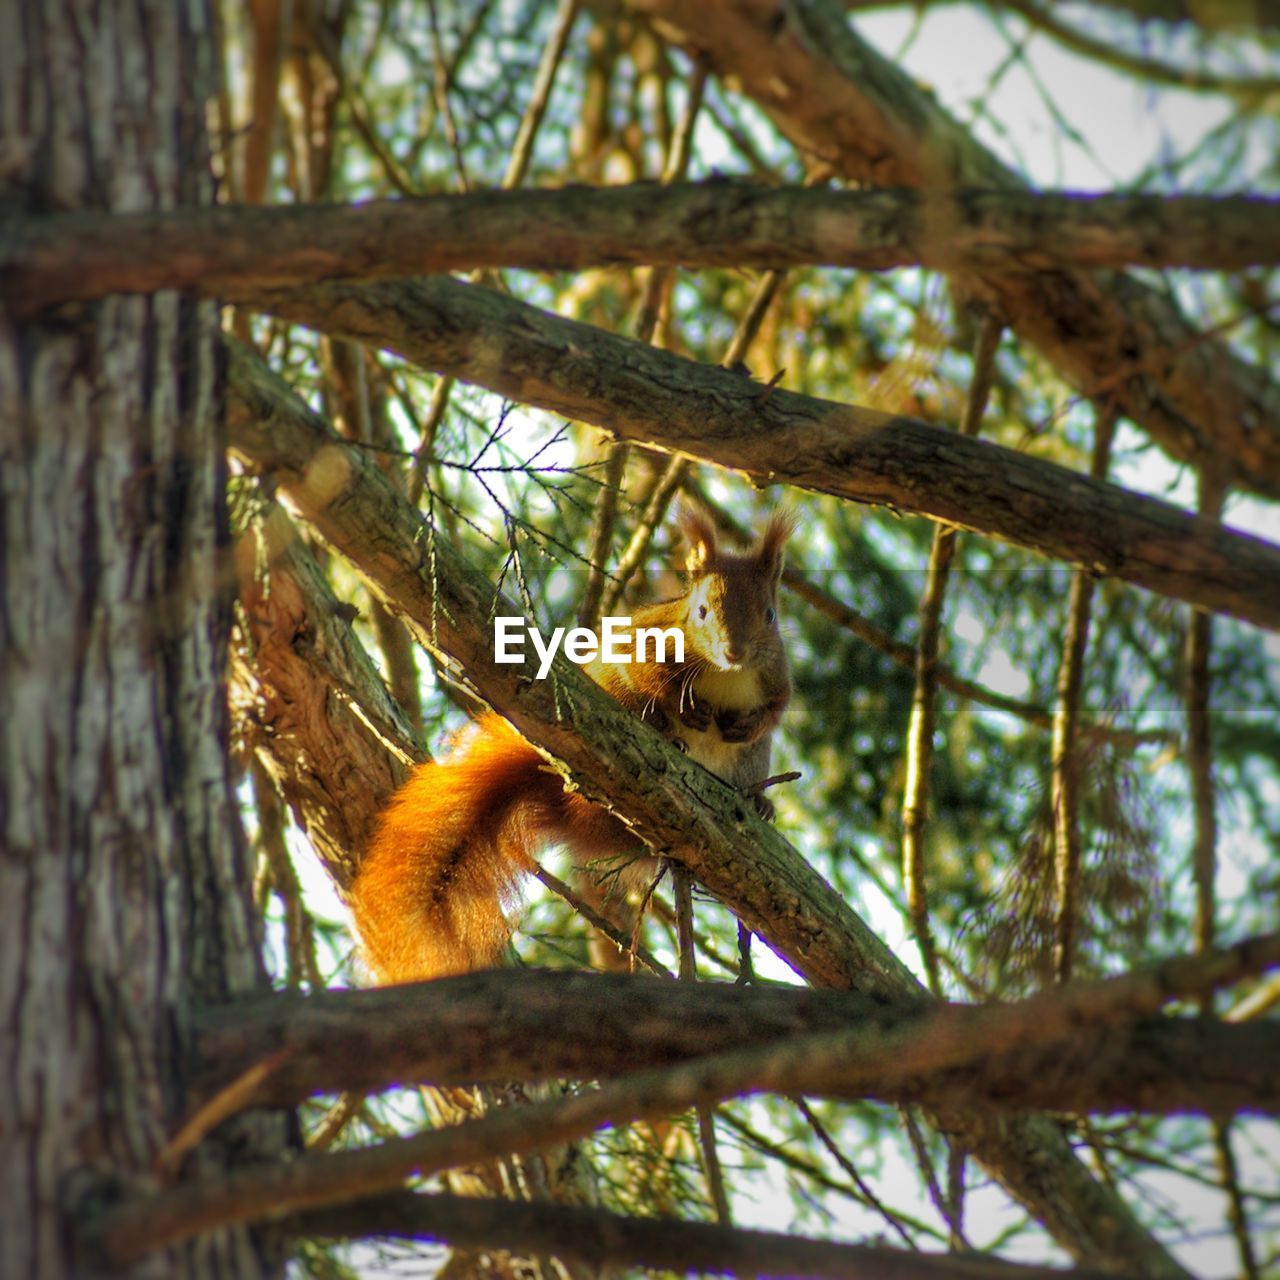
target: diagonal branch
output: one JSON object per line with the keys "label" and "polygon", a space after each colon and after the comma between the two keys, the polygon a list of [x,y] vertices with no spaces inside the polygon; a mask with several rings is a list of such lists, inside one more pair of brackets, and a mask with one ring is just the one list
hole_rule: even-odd
{"label": "diagonal branch", "polygon": [[1280,627],[1280,547],[1184,513],[1171,505],[1013,451],[908,418],[764,387],[735,372],[706,366],[450,279],[435,278],[407,283],[317,286],[277,293],[256,291],[240,299],[274,314],[334,334],[388,348],[424,367],[478,384],[514,400],[591,423],[625,439],[718,463],[765,484],[783,482],[861,502],[878,503],[999,538],[1199,606],[1272,628]]}
{"label": "diagonal branch", "polygon": [[[1172,24],[1189,24],[1200,27],[1207,33],[1280,30],[1280,0],[1251,0],[1246,4],[1220,3],[1201,3],[1197,0],[1091,0],[1095,8],[1122,13],[1139,22],[1160,22]],[[842,7],[852,11],[883,7],[884,0],[840,0]],[[1015,7],[1004,0],[993,0],[992,9],[1011,9]],[[939,5],[947,0],[935,0]]]}
{"label": "diagonal branch", "polygon": [[340,889],[346,887],[354,870],[356,853],[368,842],[378,811],[421,755],[411,728],[351,629],[350,621],[284,511],[268,503],[236,541],[234,556],[240,591],[238,642],[231,647],[231,699],[240,733],[292,809],[315,850]]}

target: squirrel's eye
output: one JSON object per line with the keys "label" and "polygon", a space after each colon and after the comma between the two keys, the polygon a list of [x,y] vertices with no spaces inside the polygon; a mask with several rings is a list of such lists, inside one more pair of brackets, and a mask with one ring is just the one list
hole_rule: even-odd
{"label": "squirrel's eye", "polygon": [[698,615],[700,620],[707,618],[708,609],[706,605],[703,604],[699,606]]}
{"label": "squirrel's eye", "polygon": [[776,618],[776,611],[771,607],[767,607],[764,616],[766,624],[772,624]]}

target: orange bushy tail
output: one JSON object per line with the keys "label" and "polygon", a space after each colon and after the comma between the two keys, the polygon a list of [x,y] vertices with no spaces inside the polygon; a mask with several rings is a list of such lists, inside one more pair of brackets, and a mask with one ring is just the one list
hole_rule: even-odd
{"label": "orange bushy tail", "polygon": [[501,716],[490,714],[479,719],[447,758],[420,766],[385,809],[349,894],[350,902],[369,966],[383,983],[406,982],[488,967],[496,963],[511,933],[507,912],[514,904],[521,876],[534,868],[533,851],[548,840],[561,840],[587,855],[613,848],[626,838],[620,825],[606,813],[565,789],[535,750]]}

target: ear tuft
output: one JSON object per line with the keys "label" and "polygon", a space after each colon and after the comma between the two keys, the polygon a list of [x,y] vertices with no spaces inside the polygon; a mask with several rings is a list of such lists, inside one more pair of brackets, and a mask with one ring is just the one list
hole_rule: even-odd
{"label": "ear tuft", "polygon": [[686,505],[682,504],[677,513],[677,523],[688,544],[686,567],[689,573],[695,575],[706,572],[716,558],[717,540],[714,526],[701,513]]}
{"label": "ear tuft", "polygon": [[794,511],[779,509],[773,513],[760,535],[755,555],[763,573],[775,582],[780,578],[783,566],[783,554],[786,542],[795,529],[797,521]]}

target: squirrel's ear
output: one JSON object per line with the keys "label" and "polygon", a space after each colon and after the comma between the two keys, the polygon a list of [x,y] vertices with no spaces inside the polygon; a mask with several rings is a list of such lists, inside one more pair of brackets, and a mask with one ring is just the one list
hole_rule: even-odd
{"label": "squirrel's ear", "polygon": [[783,564],[783,555],[785,544],[797,525],[794,512],[779,509],[772,515],[762,531],[756,553],[762,572],[776,583],[781,575]]}
{"label": "squirrel's ear", "polygon": [[695,575],[706,571],[716,558],[717,541],[714,526],[700,513],[683,504],[678,511],[677,522],[688,544],[686,567],[688,572]]}

